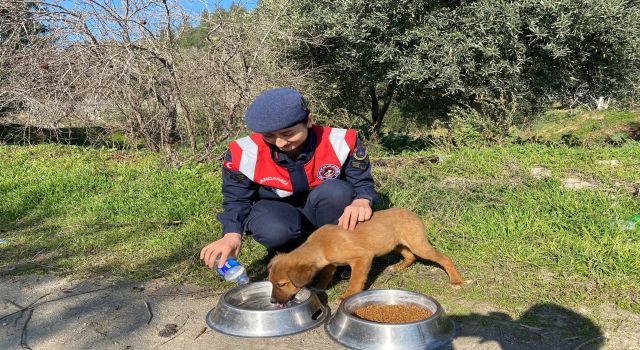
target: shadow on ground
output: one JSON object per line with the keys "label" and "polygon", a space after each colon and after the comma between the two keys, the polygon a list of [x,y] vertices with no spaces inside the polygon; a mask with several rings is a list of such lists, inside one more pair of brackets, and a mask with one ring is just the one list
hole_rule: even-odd
{"label": "shadow on ground", "polygon": [[140,148],[134,145],[130,145],[121,140],[116,140],[116,131],[103,127],[98,126],[50,128],[29,126],[15,123],[0,123],[0,143],[15,145],[31,145],[47,143],[54,143],[90,147],[107,147],[121,149],[125,149]]}
{"label": "shadow on ground", "polygon": [[456,338],[461,342],[455,342],[452,348],[461,349],[467,348],[465,341],[476,340],[478,344],[492,344],[498,348],[507,350],[536,349],[599,349],[603,347],[605,340],[602,330],[590,319],[572,310],[556,304],[548,303],[541,303],[533,306],[526,310],[519,318],[515,319],[503,312],[493,311],[486,314],[472,313],[468,315],[450,315],[456,326],[457,330]]}
{"label": "shadow on ground", "polygon": [[[0,349],[38,348],[57,349],[79,348],[132,349],[168,348],[253,350],[258,349],[320,349],[325,350],[342,349],[320,327],[295,335],[280,338],[254,339],[231,337],[212,331],[206,327],[205,314],[216,305],[221,292],[206,288],[173,284],[160,280],[127,283],[112,285],[105,281],[72,281],[56,277],[32,275],[0,278],[0,292],[2,299],[0,306]],[[466,315],[450,315],[457,328],[456,339],[446,348],[453,349],[571,349],[578,350],[608,348],[632,348],[637,334],[631,336],[631,343],[615,342],[622,337],[615,333],[620,326],[606,334],[588,317],[558,304],[542,303],[530,307],[517,320],[498,310],[478,307],[476,312]],[[637,323],[636,316],[621,321]],[[338,306],[333,302],[330,306],[334,311]]]}

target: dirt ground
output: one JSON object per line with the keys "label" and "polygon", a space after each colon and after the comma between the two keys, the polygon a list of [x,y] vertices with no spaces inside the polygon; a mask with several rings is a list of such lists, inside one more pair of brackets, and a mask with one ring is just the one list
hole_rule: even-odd
{"label": "dirt ground", "polygon": [[[50,276],[0,276],[0,349],[231,349],[235,350],[254,349],[320,349],[325,350],[344,349],[326,334],[322,326],[297,335],[264,339],[249,339],[226,336],[207,328],[204,320],[208,311],[215,306],[221,292],[199,287],[184,285],[174,285],[162,280],[117,284],[99,280],[76,281]],[[490,305],[469,303],[466,307],[475,311],[470,314],[450,315],[457,327],[457,335],[449,349],[640,349],[640,316],[608,305],[592,309],[573,310],[552,304],[533,305],[515,320],[506,313]],[[534,318],[545,327],[531,327],[520,321]],[[332,310],[336,310],[336,304],[329,304]]]}

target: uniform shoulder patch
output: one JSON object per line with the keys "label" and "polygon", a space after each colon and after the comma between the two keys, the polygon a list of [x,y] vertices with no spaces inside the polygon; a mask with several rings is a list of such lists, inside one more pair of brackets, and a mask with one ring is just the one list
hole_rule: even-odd
{"label": "uniform shoulder patch", "polygon": [[360,161],[364,160],[367,156],[367,152],[364,146],[360,145],[361,146],[356,147],[353,152],[353,158]]}
{"label": "uniform shoulder patch", "polygon": [[369,164],[368,162],[352,160],[350,163],[352,167],[360,169],[365,170],[368,168]]}

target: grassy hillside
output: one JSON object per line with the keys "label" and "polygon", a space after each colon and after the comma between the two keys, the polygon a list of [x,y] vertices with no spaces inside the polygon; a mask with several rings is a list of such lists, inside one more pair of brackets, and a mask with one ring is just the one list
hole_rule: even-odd
{"label": "grassy hillside", "polygon": [[551,110],[541,118],[537,119],[530,128],[520,133],[520,137],[524,139],[584,146],[607,144],[619,145],[628,140],[640,140],[640,111],[626,111],[606,110],[602,111],[566,110]]}
{"label": "grassy hillside", "polygon": [[[640,181],[640,143],[628,141],[620,146],[569,147],[565,145],[526,144],[476,148],[459,148],[447,151],[448,158],[436,165],[425,161],[424,155],[445,152],[437,149],[394,155],[373,151],[374,173],[382,199],[379,207],[393,206],[413,209],[429,223],[428,235],[434,244],[453,258],[467,282],[466,288],[456,291],[449,289],[445,273],[422,262],[394,275],[379,275],[380,269],[399,257],[381,258],[375,262],[372,288],[392,287],[411,288],[452,302],[458,299],[488,301],[507,308],[536,302],[550,301],[562,304],[592,304],[608,301],[630,310],[640,311],[640,232],[623,231],[615,222],[640,212],[640,202],[635,192]],[[221,209],[219,164],[185,164],[178,169],[165,167],[156,154],[137,151],[100,150],[71,146],[41,145],[37,146],[0,146],[0,237],[8,242],[0,245],[0,274],[44,272],[78,276],[104,276],[115,279],[144,279],[159,276],[221,287],[227,286],[202,265],[198,258],[199,249],[219,235],[220,227],[214,217]],[[253,276],[264,277],[264,248],[248,239],[239,260],[248,267]],[[334,298],[347,287],[340,281],[328,294]]]}

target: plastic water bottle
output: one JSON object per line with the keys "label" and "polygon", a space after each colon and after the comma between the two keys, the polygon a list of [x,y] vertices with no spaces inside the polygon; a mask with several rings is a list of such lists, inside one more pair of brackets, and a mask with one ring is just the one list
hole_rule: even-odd
{"label": "plastic water bottle", "polygon": [[[249,279],[246,273],[246,269],[241,265],[233,258],[229,257],[221,268],[216,268],[219,275],[223,277],[227,281],[231,282],[235,282],[241,285],[249,283]],[[216,267],[219,260],[219,256],[215,261]]]}
{"label": "plastic water bottle", "polygon": [[640,229],[640,214],[638,214],[633,216],[626,220],[622,220],[618,221],[618,224],[621,229],[625,231],[632,231],[636,229]]}

